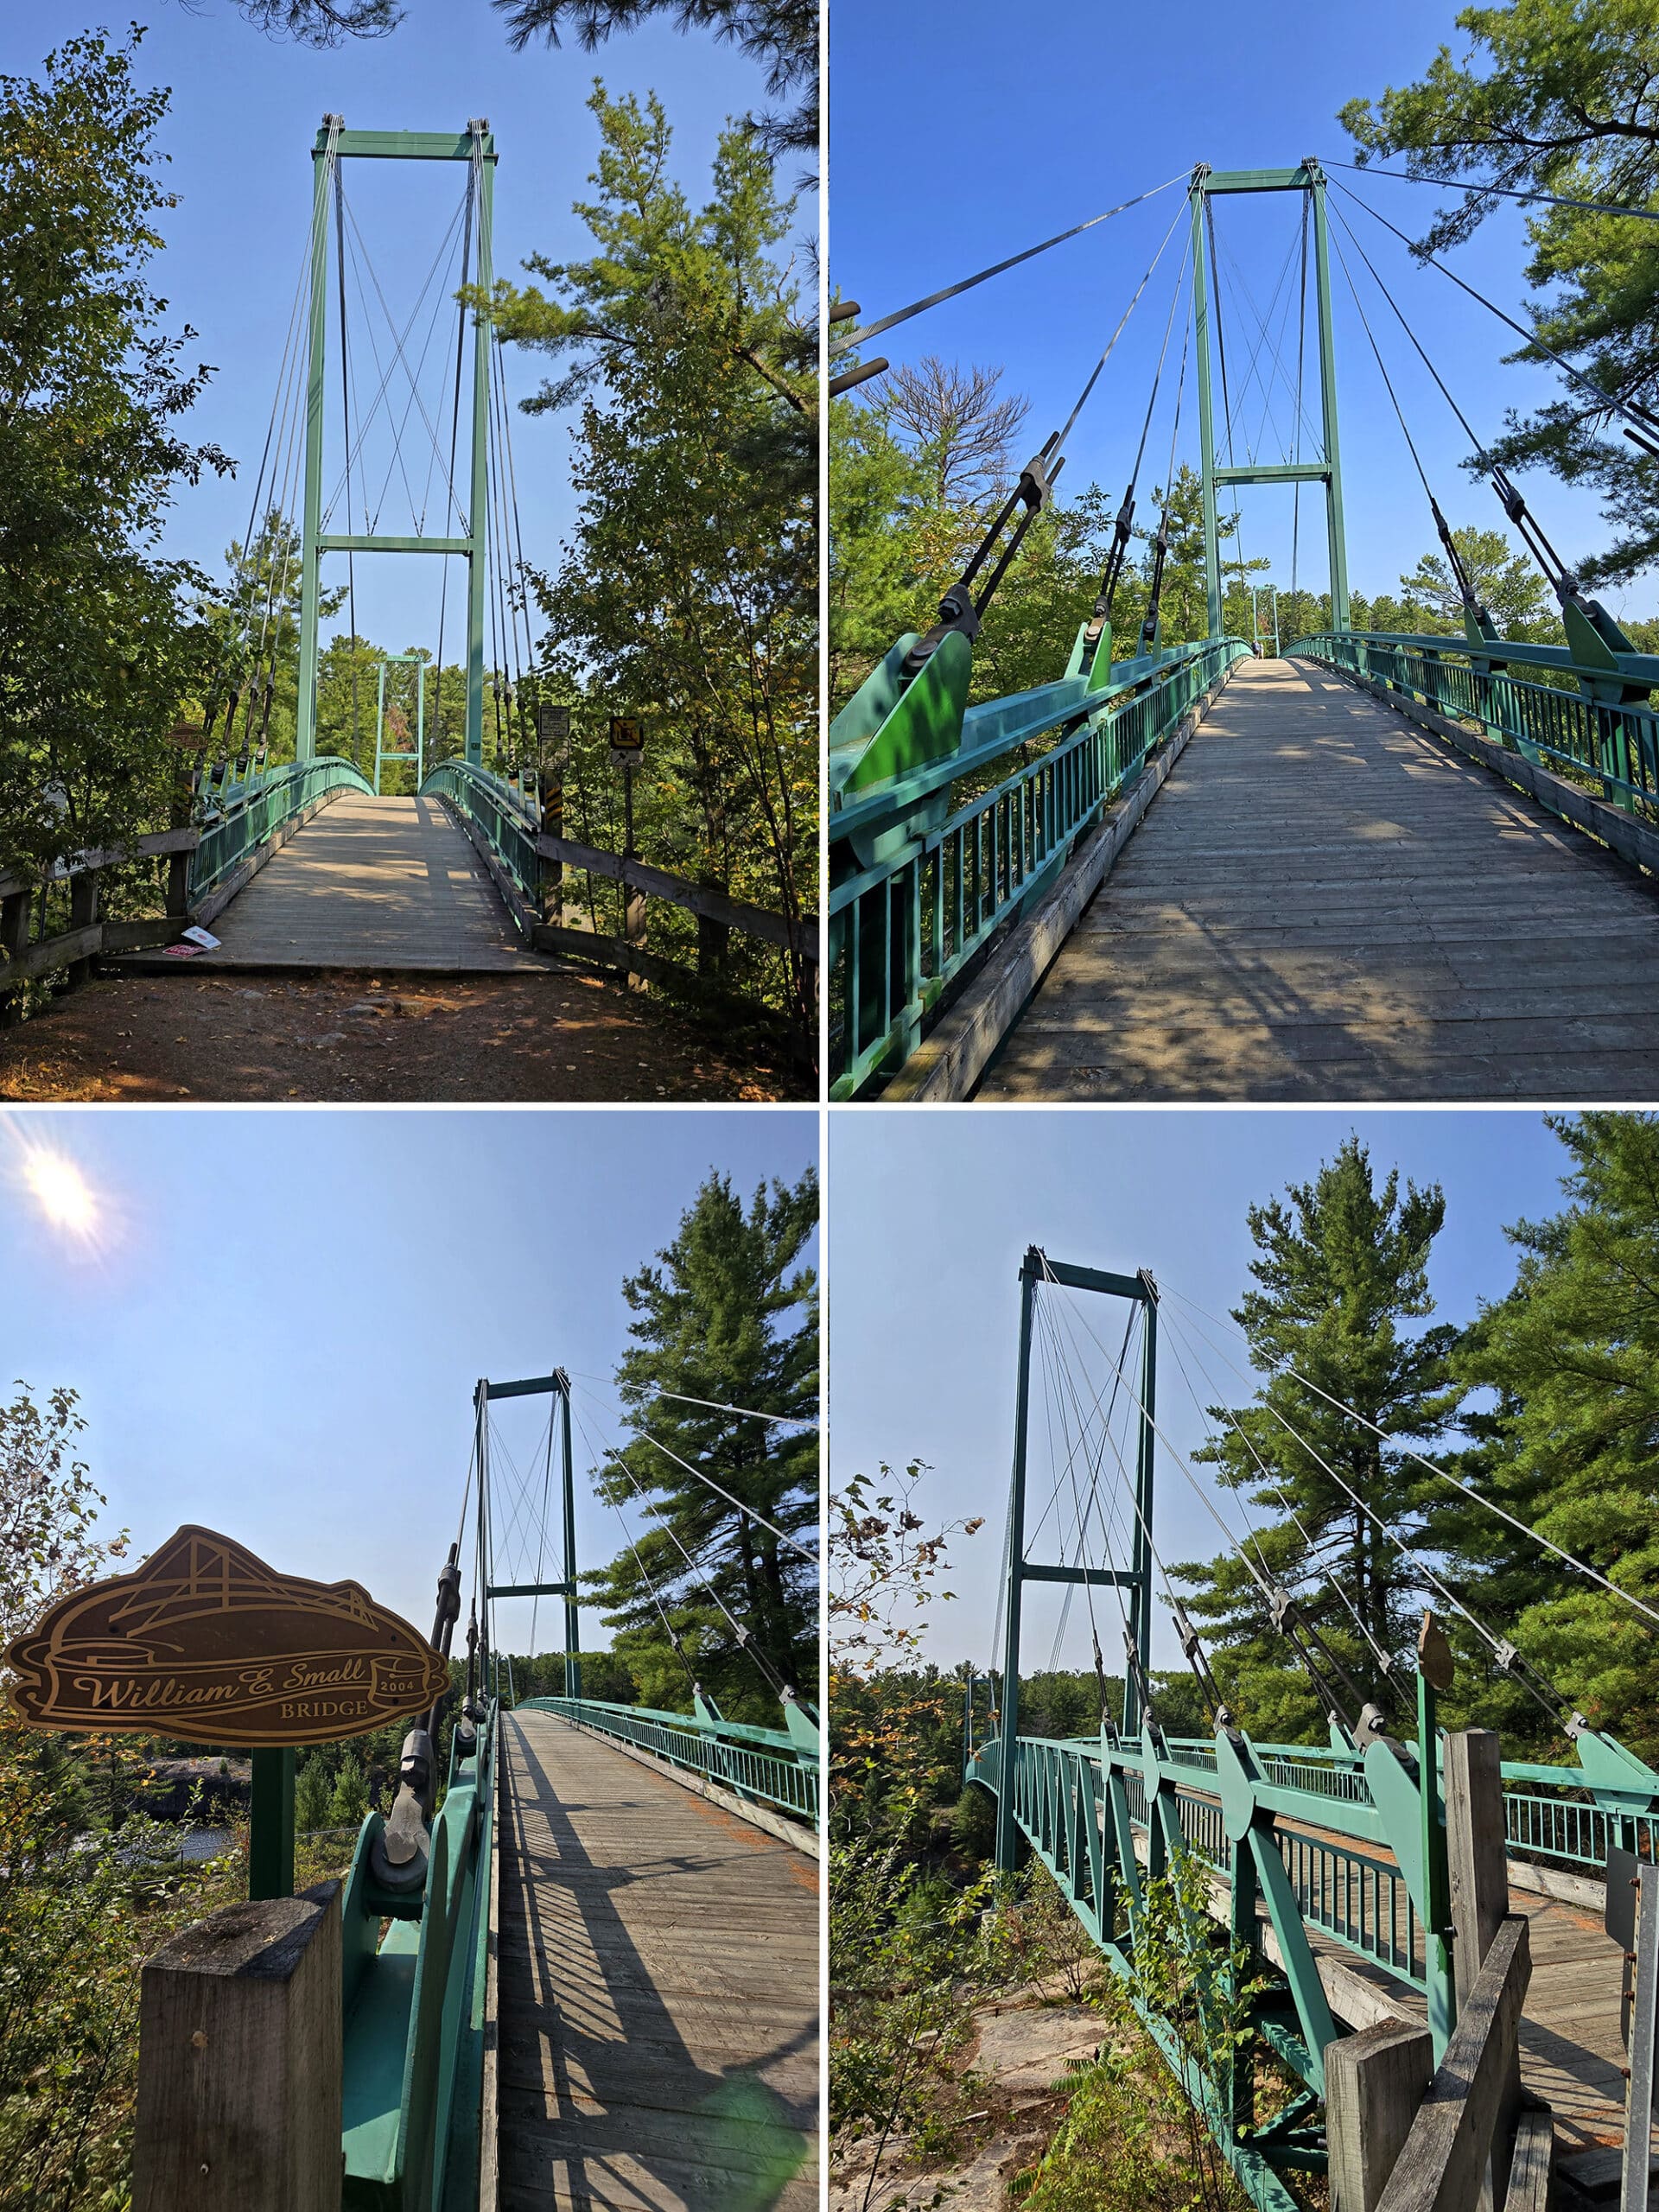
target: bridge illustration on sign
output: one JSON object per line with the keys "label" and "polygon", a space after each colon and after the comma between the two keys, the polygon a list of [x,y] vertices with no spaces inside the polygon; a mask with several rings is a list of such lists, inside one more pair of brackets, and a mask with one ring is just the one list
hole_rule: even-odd
{"label": "bridge illustration on sign", "polygon": [[[870,342],[963,290],[1185,184],[1185,192],[1071,411],[1022,470],[925,632],[900,635],[841,708],[830,728],[830,880],[826,976],[833,1096],[852,1100],[1611,1098],[1651,1096],[1659,1077],[1659,923],[1644,881],[1659,868],[1659,670],[1556,550],[1395,300],[1349,213],[1395,227],[1312,157],[1292,168],[1218,172],[1205,163],[964,282],[873,320],[851,301],[834,311],[832,391],[849,391],[889,365]],[[1069,439],[1129,319],[1185,232],[1147,397],[1119,397],[1127,477],[1091,613],[1052,644],[1052,677],[1015,693],[976,698],[976,641],[999,588],[1055,493]],[[1333,270],[1341,272],[1376,370],[1446,559],[1448,633],[1397,633],[1354,626],[1338,424]],[[1398,394],[1420,362],[1558,605],[1564,645],[1504,638],[1478,594]],[[1292,599],[1304,497],[1321,507],[1328,606],[1266,659],[1227,501],[1242,487],[1277,487],[1293,501]],[[1274,300],[1256,302],[1226,245],[1227,209],[1262,194],[1289,203],[1294,219]],[[1166,643],[1172,543],[1189,525],[1204,544],[1202,635]],[[1655,418],[1592,385],[1591,401],[1644,453],[1659,451]],[[1147,542],[1131,625],[1121,619],[1131,540]],[[1536,333],[1433,262],[1530,346]],[[1142,474],[1157,470],[1156,515],[1136,530]],[[1194,499],[1178,518],[1179,462]]]}

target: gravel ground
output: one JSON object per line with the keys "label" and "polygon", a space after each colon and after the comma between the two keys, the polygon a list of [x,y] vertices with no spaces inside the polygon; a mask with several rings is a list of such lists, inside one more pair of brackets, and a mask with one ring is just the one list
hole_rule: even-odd
{"label": "gravel ground", "polygon": [[114,976],[94,979],[0,1036],[0,1099],[13,1101],[133,1100],[394,1102],[611,1102],[701,1099],[764,1101],[810,1095],[799,1071],[745,1054],[740,1045],[652,999],[579,973],[551,971],[528,976],[429,979],[398,976]]}

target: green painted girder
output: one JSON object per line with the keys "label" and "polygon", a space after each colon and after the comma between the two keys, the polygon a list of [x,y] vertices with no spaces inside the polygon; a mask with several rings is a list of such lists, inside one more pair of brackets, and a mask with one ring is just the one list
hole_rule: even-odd
{"label": "green painted girder", "polygon": [[1027,1562],[1020,1570],[1024,1580],[1079,1586],[1098,1586],[1139,1587],[1142,1578],[1131,1571],[1098,1568],[1085,1568],[1060,1565],[1040,1565]]}
{"label": "green painted girder", "polygon": [[[407,159],[472,160],[475,143],[480,143],[482,159],[493,162],[497,157],[493,134],[484,133],[480,142],[475,142],[472,133],[393,131],[390,132],[341,130],[334,142],[334,150],[343,157]],[[327,128],[319,130],[314,150],[325,153],[331,143]]]}
{"label": "green painted girder", "polygon": [[[342,1902],[343,2104],[342,2212],[473,2212],[477,2202],[479,2119],[468,2102],[481,2078],[480,1974],[488,1941],[487,1893],[496,1713],[492,1706],[469,1759],[452,1754],[448,1792],[430,1826],[431,1848],[424,1895],[409,1904],[387,1899],[372,1878],[369,1854],[385,1821],[372,1811],[363,1824]],[[395,1903],[403,1911],[377,1944],[380,1917]]]}
{"label": "green painted girder", "polygon": [[417,553],[427,552],[450,555],[470,555],[480,550],[475,541],[469,537],[360,533],[320,535],[316,542],[319,552],[346,551]]}
{"label": "green painted girder", "polygon": [[1206,172],[1198,181],[1198,189],[1209,194],[1308,189],[1315,178],[1305,163],[1291,168],[1276,168]]}
{"label": "green painted girder", "polygon": [[1211,472],[1212,481],[1217,485],[1244,485],[1307,482],[1330,483],[1331,472],[1326,463],[1319,462],[1229,466],[1217,466]]}
{"label": "green painted girder", "polygon": [[554,1596],[569,1596],[574,1592],[576,1585],[568,1580],[554,1582],[549,1581],[487,1585],[486,1593],[488,1598],[550,1595]]}

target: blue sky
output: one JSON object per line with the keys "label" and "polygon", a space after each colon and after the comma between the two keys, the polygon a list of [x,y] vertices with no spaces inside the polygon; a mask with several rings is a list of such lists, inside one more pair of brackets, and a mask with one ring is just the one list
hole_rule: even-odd
{"label": "blue sky", "polygon": [[[108,1499],[108,1528],[130,1526],[140,1553],[192,1521],[244,1541],[276,1568],[322,1579],[352,1576],[426,1631],[443,1552],[454,1536],[471,1444],[474,1382],[571,1371],[576,1415],[600,1444],[617,1442],[608,1381],[626,1338],[621,1281],[668,1242],[710,1168],[728,1173],[746,1200],[764,1179],[795,1179],[818,1158],[817,1115],[787,1110],[341,1112],[122,1109],[0,1116],[0,1385],[73,1386],[88,1421],[82,1452]],[[102,1234],[85,1245],[48,1225],[22,1174],[29,1145],[67,1153],[99,1197]],[[579,1478],[593,1460],[578,1451],[578,1563],[607,1560],[623,1542],[615,1517]],[[544,1400],[496,1407],[497,1433],[523,1470],[547,1414]],[[530,1604],[509,1600],[499,1608],[503,1643],[525,1648]],[[540,1608],[539,1648],[562,1643],[556,1600]],[[594,1612],[583,1612],[588,1649],[609,1640]]]}
{"label": "blue sky", "polygon": [[[1447,1218],[1430,1263],[1439,1319],[1462,1323],[1511,1285],[1515,1257],[1504,1226],[1556,1210],[1566,1151],[1533,1112],[1221,1110],[910,1111],[873,1109],[831,1115],[829,1158],[832,1488],[855,1473],[920,1458],[931,1470],[920,1495],[930,1523],[984,1514],[986,1528],[954,1545],[956,1601],[933,1608],[927,1652],[943,1663],[988,1660],[1012,1446],[1020,1258],[1033,1242],[1053,1259],[1130,1274],[1149,1268],[1165,1295],[1158,1421],[1183,1456],[1204,1440],[1205,1426],[1180,1377],[1176,1343],[1197,1380],[1194,1352],[1234,1403],[1251,1390],[1197,1334],[1182,1296],[1223,1320],[1249,1282],[1246,1209],[1314,1176],[1351,1128],[1370,1146],[1375,1173],[1444,1186]],[[1166,1560],[1213,1555],[1223,1541],[1192,1491],[1160,1446],[1154,1539]],[[1033,1586],[1027,1591],[1026,1664],[1046,1663],[1058,1611],[1058,1593]],[[1076,1329],[1092,1328],[1116,1358],[1124,1324],[1121,1305],[1069,1294]],[[1061,1649],[1061,1664],[1088,1664],[1087,1618],[1077,1604]],[[1161,1665],[1179,1662],[1160,1607],[1154,1648]],[[1242,1369],[1249,1365],[1234,1332],[1202,1326]],[[1082,1336],[1091,1374],[1085,1405],[1108,1369]],[[1052,1483],[1032,1474],[1033,1519]]]}
{"label": "blue sky", "polygon": [[[1289,167],[1309,153],[1333,162],[1354,151],[1334,117],[1345,100],[1418,79],[1443,40],[1462,51],[1452,0],[1399,0],[1388,9],[1332,8],[1323,0],[1282,0],[1243,10],[1224,0],[1182,0],[1179,9],[1100,8],[1076,0],[1009,11],[976,0],[911,0],[896,41],[893,10],[876,0],[836,0],[830,16],[830,267],[833,281],[871,317],[888,313],[1207,160],[1215,168]],[[1185,196],[1179,188],[887,334],[873,346],[897,365],[932,352],[955,362],[1005,366],[1005,388],[1030,397],[1029,449],[1060,425]],[[1387,591],[1436,541],[1426,503],[1340,269],[1333,273],[1341,441],[1351,586]],[[1333,190],[1330,203],[1343,211],[1477,430],[1495,435],[1505,413],[1556,394],[1554,373],[1500,364],[1515,340],[1495,320]],[[1073,435],[1060,497],[1074,497],[1097,476],[1116,499],[1127,481],[1186,232],[1184,220]],[[1457,467],[1469,446],[1340,228],[1332,222],[1430,479],[1452,524],[1504,525],[1494,495]],[[1217,201],[1218,241],[1265,310],[1300,217],[1296,198],[1264,196]],[[1527,251],[1522,216],[1493,217],[1451,263],[1467,281],[1517,315]],[[1540,474],[1526,480],[1529,500],[1569,561],[1608,542],[1592,497]],[[1240,494],[1244,553],[1268,556],[1281,588],[1291,581],[1292,494],[1288,487],[1253,487]],[[1332,171],[1414,237],[1447,194]],[[1323,589],[1327,569],[1321,493],[1302,493],[1299,581]],[[1166,464],[1179,320],[1142,482],[1143,505]],[[1244,383],[1250,338],[1243,308],[1224,300],[1230,379]],[[1656,611],[1650,577],[1607,600],[1636,617]],[[1263,413],[1259,382],[1237,415],[1254,439]],[[1196,459],[1196,408],[1190,374],[1181,442]],[[1277,387],[1274,411],[1288,429],[1290,398]],[[1287,457],[1268,434],[1256,459]],[[1287,364],[1295,374],[1294,315]]]}
{"label": "blue sky", "polygon": [[[406,20],[391,36],[321,53],[264,37],[225,0],[148,0],[100,12],[87,0],[48,0],[44,7],[0,10],[0,72],[35,74],[49,48],[73,32],[103,22],[118,34],[131,16],[148,26],[137,62],[141,82],[171,86],[175,98],[160,139],[180,205],[164,221],[168,248],[153,266],[155,288],[170,301],[169,326],[191,322],[200,334],[188,353],[219,372],[188,423],[196,440],[216,442],[243,463],[237,478],[181,490],[167,543],[219,574],[224,548],[244,534],[311,214],[313,143],[323,113],[341,112],[351,129],[463,130],[470,116],[486,117],[497,137],[496,270],[512,277],[531,251],[561,260],[585,257],[593,244],[571,202],[588,198],[597,128],[585,105],[598,74],[612,93],[658,92],[675,130],[672,170],[696,206],[707,199],[710,162],[723,120],[768,106],[761,73],[731,47],[654,22],[588,55],[572,45],[509,51],[501,16],[484,0],[408,0]],[[414,303],[462,188],[461,165],[350,163],[346,190],[397,321]],[[359,628],[385,647],[435,643],[440,570],[452,566],[448,658],[457,658],[455,597],[463,588],[461,564],[383,555],[355,561]],[[569,476],[570,418],[517,418],[512,433],[525,556],[550,568],[575,513]],[[516,400],[539,387],[541,358],[507,351],[507,388]],[[338,451],[338,385],[330,385],[329,435]],[[324,581],[344,582],[344,558],[332,556]],[[411,467],[423,471],[430,447],[411,442]],[[363,350],[359,380],[371,394],[376,379]],[[389,507],[382,527],[403,528]]]}

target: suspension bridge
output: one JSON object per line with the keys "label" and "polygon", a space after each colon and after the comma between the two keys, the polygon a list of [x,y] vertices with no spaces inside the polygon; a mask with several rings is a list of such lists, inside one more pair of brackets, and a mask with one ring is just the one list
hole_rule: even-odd
{"label": "suspension bridge", "polygon": [[[1019,473],[926,632],[900,636],[831,722],[828,987],[832,1096],[841,1098],[1619,1098],[1648,1096],[1659,1072],[1659,913],[1651,892],[1659,865],[1659,656],[1643,653],[1556,550],[1437,366],[1368,251],[1367,219],[1405,236],[1313,157],[1289,169],[1194,170],[893,314],[863,321],[855,302],[832,308],[832,392],[851,391],[889,366],[868,348],[887,329],[1185,182],[1185,195],[1067,418]],[[974,641],[1033,524],[1052,504],[1068,439],[1179,232],[1185,237],[1147,399],[1122,409],[1129,463],[1094,606],[1072,639],[1055,639],[1052,680],[1007,696],[986,696]],[[1337,389],[1333,269],[1342,275],[1441,548],[1458,611],[1452,635],[1369,632],[1352,625]],[[1558,605],[1564,645],[1504,638],[1478,595],[1399,397],[1402,362],[1430,378]],[[1329,626],[1288,641],[1226,628],[1231,496],[1260,485],[1291,492],[1294,589],[1303,494],[1322,505]],[[1204,551],[1205,635],[1163,642],[1182,429],[1196,441]],[[1272,298],[1260,305],[1227,249],[1217,211],[1250,195],[1284,195],[1299,216]],[[1148,448],[1166,465],[1131,636],[1114,644]],[[1551,355],[1590,412],[1659,454],[1659,423]],[[1524,340],[1534,334],[1440,262],[1432,264]]]}
{"label": "suspension bridge", "polygon": [[[545,671],[533,635],[531,585],[503,358],[491,321],[497,143],[481,118],[458,132],[353,130],[329,114],[313,145],[313,209],[263,441],[200,719],[179,728],[172,824],[126,850],[73,855],[39,883],[0,873],[0,1019],[16,983],[67,969],[76,981],[101,954],[154,974],[178,971],[178,939],[192,926],[219,941],[186,945],[193,969],[528,973],[573,960],[709,1007],[764,1013],[733,953],[734,933],[784,966],[790,1024],[802,1039],[814,1027],[817,918],[736,899],[700,874],[654,864],[635,849],[632,795],[645,747],[641,713],[611,717],[609,766],[594,771],[573,743],[570,692]],[[346,178],[365,168],[407,177],[404,230],[435,165],[461,186],[419,284],[382,276]],[[359,627],[359,574],[391,558],[419,573],[397,619],[425,640],[397,652],[370,646]],[[107,873],[137,859],[160,868],[162,913],[104,912]],[[691,963],[652,931],[652,916],[674,911],[695,919]],[[606,845],[565,834],[568,787],[595,822],[617,823]]]}
{"label": "suspension bridge", "polygon": [[[817,1716],[781,1671],[768,1622],[739,1620],[715,1582],[723,1552],[768,1538],[816,1559],[796,1537],[747,1508],[687,1544],[592,1426],[614,1417],[575,1407],[571,1376],[561,1369],[535,1378],[478,1381],[460,1529],[439,1578],[432,1647],[449,1660],[470,1573],[464,1678],[442,1775],[437,1763],[448,1695],[404,1740],[393,1806],[366,1815],[345,1884],[293,1898],[293,1751],[255,1751],[250,1892],[279,1916],[264,1940],[293,1942],[307,1916],[339,1916],[322,2018],[286,2069],[308,2097],[280,2132],[315,2140],[336,2125],[344,2178],[330,2149],[315,2197],[278,2174],[237,2200],[263,2211],[545,2212],[546,2207],[699,2212],[733,2203],[805,2212],[817,2202],[819,1742]],[[660,1710],[583,1694],[573,1427],[598,1468],[620,1469],[639,1524],[612,1502],[626,1547],[689,1684],[685,1711]],[[178,2140],[203,2144],[200,2172],[232,2171],[279,2092],[259,2066],[206,2102],[193,2075],[168,2104],[168,2054],[160,2037],[142,2049],[137,2205],[181,2212],[227,2201],[175,2176]],[[676,1585],[722,1627],[777,1707],[775,1727],[728,1719],[696,1680]],[[557,1695],[517,1685],[499,1616],[528,1599],[531,1655],[543,1599],[562,1608],[563,1675]],[[545,1400],[548,1416],[530,1453],[516,1457],[499,1421],[505,1402]],[[161,2180],[152,2190],[145,2139],[162,2145]],[[212,1929],[186,1939],[194,1961]],[[628,1425],[648,1437],[649,1411]],[[732,1494],[702,1473],[713,1498]]]}
{"label": "suspension bridge", "polygon": [[[1264,1491],[1275,1480],[1224,1403],[1232,1381],[1256,1387],[1225,1322],[1152,1278],[1062,1263],[1033,1246],[1023,1261],[1013,1471],[991,1673],[964,1681],[965,1776],[995,1797],[995,1864],[1010,1874],[1035,1858],[1047,1870],[1261,2212],[1293,2212],[1295,2175],[1326,2175],[1335,2212],[1491,2204],[1542,2209],[1553,2163],[1585,2200],[1643,2212],[1648,2202],[1656,2009],[1659,2007],[1659,1891],[1654,1885],[1659,1771],[1568,1706],[1538,1669],[1446,1583],[1422,1541],[1402,1536],[1282,1413],[1287,1438],[1327,1479],[1339,1516],[1308,1526],[1279,1492],[1306,1559],[1289,1578],[1246,1507],[1238,1529],[1175,1445],[1159,1386],[1173,1368],[1204,1430],[1224,1420],[1251,1450]],[[1226,1545],[1263,1625],[1326,1719],[1325,1743],[1261,1742],[1225,1704],[1156,1535],[1157,1468],[1179,1473]],[[1432,1611],[1413,1653],[1403,1654],[1352,1567],[1350,1520],[1448,1618],[1456,1615],[1495,1674],[1521,1686],[1571,1751],[1567,1764],[1502,1760],[1495,1735],[1441,1728],[1438,1704],[1454,1682],[1451,1649]],[[1050,1673],[1081,1594],[1100,1709],[1097,1729],[1059,1739],[1022,1732],[1025,1612],[1033,1592],[1062,1592]],[[1165,1732],[1150,1660],[1157,1585],[1212,1731],[1205,1737]],[[1357,1439],[1382,1431],[1300,1376]],[[1565,1573],[1612,1588],[1597,1571],[1533,1535]],[[1423,1459],[1421,1468],[1485,1506],[1470,1484]],[[1102,1642],[1122,1651],[1121,1688],[1108,1677]],[[1175,1876],[1173,1912],[1160,1912],[1155,1884]],[[1643,1629],[1659,1618],[1626,1597]]]}

